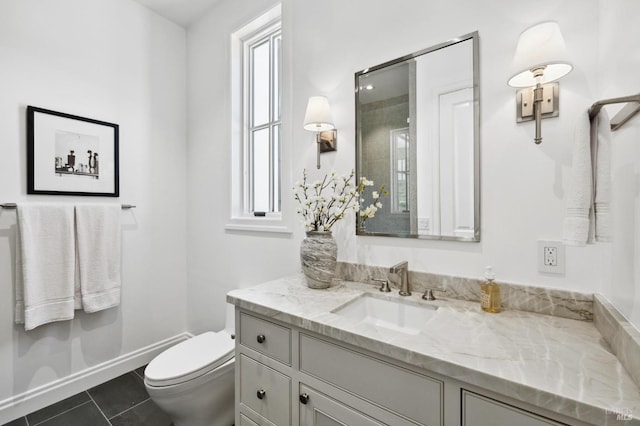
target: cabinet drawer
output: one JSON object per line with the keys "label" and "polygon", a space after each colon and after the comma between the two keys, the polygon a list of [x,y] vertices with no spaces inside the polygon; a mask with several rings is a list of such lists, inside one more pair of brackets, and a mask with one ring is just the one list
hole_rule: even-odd
{"label": "cabinet drawer", "polygon": [[291,398],[290,387],[290,378],[242,354],[240,356],[240,403],[257,413],[268,420],[279,426],[290,425],[290,404]]}
{"label": "cabinet drawer", "polygon": [[565,425],[535,414],[468,391],[462,389],[462,426],[508,425],[529,426],[560,426]]}
{"label": "cabinet drawer", "polygon": [[441,381],[418,374],[411,371],[307,335],[300,334],[300,370],[355,394],[361,398],[422,424],[432,426],[443,424],[443,385]]}
{"label": "cabinet drawer", "polygon": [[240,315],[240,342],[241,344],[282,362],[287,365],[291,365],[291,330],[287,328],[255,317],[242,313]]}

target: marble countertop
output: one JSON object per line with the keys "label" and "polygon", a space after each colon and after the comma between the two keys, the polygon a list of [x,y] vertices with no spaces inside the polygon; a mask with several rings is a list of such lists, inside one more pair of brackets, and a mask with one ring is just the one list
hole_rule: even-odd
{"label": "marble countertop", "polygon": [[[590,423],[600,425],[640,425],[640,391],[592,323],[522,311],[506,310],[498,314],[489,314],[482,311],[478,303],[443,298],[430,302],[422,300],[417,293],[410,297],[400,297],[396,293],[379,293],[373,285],[344,281],[335,281],[333,286],[323,291],[307,288],[302,274],[268,282],[254,287],[234,290],[228,293],[227,300],[238,307],[381,354],[417,367],[422,368]],[[430,332],[410,335],[362,323],[358,324],[331,312],[367,292],[376,296],[439,306],[425,325]]]}

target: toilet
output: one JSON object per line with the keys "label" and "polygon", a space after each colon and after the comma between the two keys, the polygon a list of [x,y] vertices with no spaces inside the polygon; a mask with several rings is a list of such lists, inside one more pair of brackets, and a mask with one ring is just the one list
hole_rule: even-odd
{"label": "toilet", "polygon": [[227,307],[227,328],[218,332],[206,332],[178,344],[162,352],[149,363],[145,370],[145,386],[151,399],[165,412],[170,415],[175,426],[231,426],[234,422],[234,379],[235,349],[233,337],[233,307]]}

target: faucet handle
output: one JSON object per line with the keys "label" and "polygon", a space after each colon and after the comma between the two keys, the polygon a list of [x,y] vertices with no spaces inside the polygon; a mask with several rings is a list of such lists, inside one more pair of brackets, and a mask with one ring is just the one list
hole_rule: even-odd
{"label": "faucet handle", "polygon": [[422,296],[422,299],[431,301],[436,300],[436,298],[433,294],[433,290],[439,291],[445,293],[446,293],[446,290],[445,289],[433,288],[427,288]]}
{"label": "faucet handle", "polygon": [[386,279],[382,279],[372,278],[372,281],[380,282],[381,284],[379,290],[381,292],[391,292],[391,290],[389,286],[389,281]]}

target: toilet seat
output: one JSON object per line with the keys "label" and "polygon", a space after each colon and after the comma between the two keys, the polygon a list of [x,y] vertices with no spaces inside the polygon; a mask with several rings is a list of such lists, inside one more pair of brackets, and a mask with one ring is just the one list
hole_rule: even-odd
{"label": "toilet seat", "polygon": [[145,370],[145,382],[151,386],[170,386],[191,380],[217,368],[234,357],[234,341],[228,333],[222,332],[206,332],[176,345],[166,350],[151,361]]}

